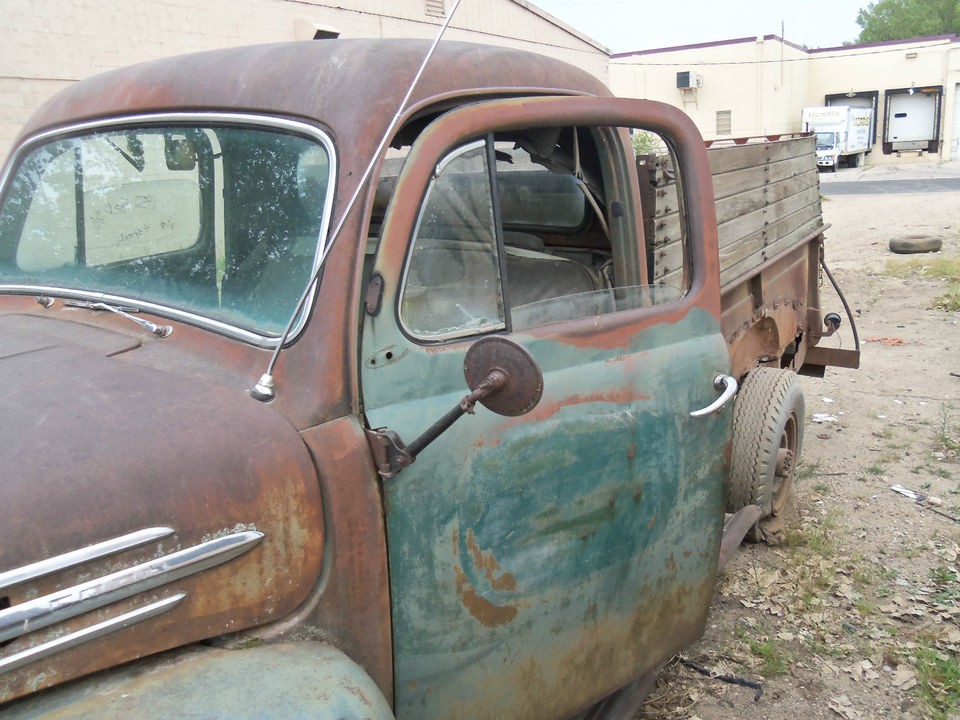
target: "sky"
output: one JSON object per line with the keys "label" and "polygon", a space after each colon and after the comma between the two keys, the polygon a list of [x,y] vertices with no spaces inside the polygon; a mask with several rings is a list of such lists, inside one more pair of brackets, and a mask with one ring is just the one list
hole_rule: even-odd
{"label": "sky", "polygon": [[781,26],[785,40],[812,48],[832,47],[855,41],[861,28],[856,24],[857,11],[869,4],[868,0],[738,0],[734,4],[715,0],[660,0],[653,2],[642,0],[529,0],[535,5],[603,45],[615,53],[770,34],[781,35]]}

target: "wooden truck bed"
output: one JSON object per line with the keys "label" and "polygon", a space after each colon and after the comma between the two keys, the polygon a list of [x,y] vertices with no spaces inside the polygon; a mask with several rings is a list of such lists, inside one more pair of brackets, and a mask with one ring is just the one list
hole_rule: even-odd
{"label": "wooden truck bed", "polygon": [[[856,358],[844,353],[807,353],[824,335],[820,302],[820,265],[824,233],[814,137],[808,134],[781,138],[723,142],[709,147],[708,152],[713,178],[718,230],[723,331],[731,348],[734,376],[740,376],[759,364],[800,369],[811,359],[816,362],[804,370],[818,374],[823,365],[856,366]],[[654,282],[677,284],[677,275],[684,271],[678,208],[657,205],[652,224]],[[675,183],[674,173],[659,157],[653,165],[658,198]]]}

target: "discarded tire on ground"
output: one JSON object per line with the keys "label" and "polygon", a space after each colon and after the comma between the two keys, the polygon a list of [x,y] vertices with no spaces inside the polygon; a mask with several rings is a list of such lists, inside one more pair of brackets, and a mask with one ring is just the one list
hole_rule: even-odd
{"label": "discarded tire on ground", "polygon": [[910,237],[891,239],[889,242],[889,248],[892,252],[900,254],[906,254],[936,252],[940,250],[942,246],[942,239],[926,236],[908,236]]}
{"label": "discarded tire on ground", "polygon": [[788,506],[794,490],[794,479],[803,441],[805,404],[801,386],[794,372],[770,368],[758,368],[747,375],[739,392],[734,409],[730,486],[728,490],[728,511],[733,512],[749,504],[758,504],[763,511],[760,520],[745,536],[752,541],[763,540],[763,524],[781,515]]}

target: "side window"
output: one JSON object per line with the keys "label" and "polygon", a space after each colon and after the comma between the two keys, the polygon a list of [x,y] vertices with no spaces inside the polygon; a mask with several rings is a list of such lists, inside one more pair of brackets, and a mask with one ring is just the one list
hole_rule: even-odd
{"label": "side window", "polygon": [[676,302],[689,288],[690,269],[681,190],[669,146],[655,133],[617,128],[545,128],[492,136],[461,147],[440,163],[427,193],[408,258],[401,293],[400,322],[414,338],[436,341],[505,329],[522,329],[556,322]]}
{"label": "side window", "polygon": [[407,330],[416,337],[428,340],[445,339],[505,328],[505,320],[491,180],[486,143],[481,141],[459,149],[438,166],[418,222],[415,240],[408,262],[401,295],[400,320]]}

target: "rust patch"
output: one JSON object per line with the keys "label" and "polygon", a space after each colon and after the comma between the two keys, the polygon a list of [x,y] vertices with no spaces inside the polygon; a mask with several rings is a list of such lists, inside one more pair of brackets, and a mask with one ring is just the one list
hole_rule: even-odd
{"label": "rust patch", "polygon": [[[472,585],[461,567],[454,564],[457,592],[463,605],[473,617],[486,627],[494,627],[508,623],[516,617],[518,610],[514,605],[498,606],[481,596]],[[476,544],[472,531],[468,531],[467,538],[468,551],[477,567],[481,569],[493,588],[499,590],[513,590],[517,586],[513,574],[505,573],[495,579],[494,572],[500,568],[491,554],[482,552]],[[457,530],[453,530],[453,547],[455,559],[459,557],[459,542]]]}
{"label": "rust patch", "polygon": [[473,531],[469,530],[467,534],[467,546],[476,567],[482,569],[486,578],[494,590],[503,590],[512,591],[516,589],[515,577],[510,573],[504,573],[495,578],[494,573],[499,570],[499,565],[492,554],[483,552],[476,543]]}

